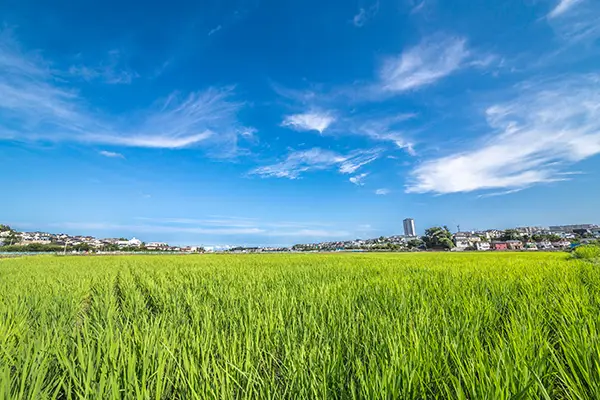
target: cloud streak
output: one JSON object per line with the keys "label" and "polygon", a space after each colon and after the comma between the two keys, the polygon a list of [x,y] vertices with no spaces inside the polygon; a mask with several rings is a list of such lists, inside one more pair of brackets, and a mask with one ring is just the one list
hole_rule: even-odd
{"label": "cloud streak", "polygon": [[[70,222],[52,223],[45,225],[49,228],[76,231],[85,231],[87,235],[91,231],[104,231],[132,233],[136,235],[178,234],[224,236],[236,236],[279,237],[325,238],[350,236],[348,231],[337,229],[327,229],[312,227],[307,224],[299,223],[292,225],[273,223],[262,224],[256,220],[256,225],[248,226],[192,226],[153,224],[132,224],[97,222]],[[29,224],[19,224],[23,226]]]}
{"label": "cloud streak", "polygon": [[105,157],[112,158],[120,158],[124,159],[125,157],[120,153],[102,150],[103,151],[99,151],[99,154]]}
{"label": "cloud streak", "polygon": [[574,6],[582,1],[583,0],[559,0],[558,4],[553,9],[548,15],[548,18],[555,18],[565,13]]}
{"label": "cloud streak", "polygon": [[432,84],[454,73],[465,65],[465,61],[472,55],[466,45],[466,39],[459,37],[446,37],[437,36],[427,38],[416,46],[405,51],[401,55],[389,58],[385,60],[379,72],[381,91],[393,93],[415,90]]}
{"label": "cloud streak", "polygon": [[301,131],[309,131],[313,130],[322,133],[337,119],[329,112],[306,112],[308,113],[290,115],[285,117],[284,121],[282,122],[282,126]]}
{"label": "cloud streak", "polygon": [[326,170],[337,168],[339,173],[346,174],[352,174],[363,166],[375,160],[379,157],[379,150],[361,151],[355,151],[348,154],[344,155],[331,151],[318,148],[313,148],[309,150],[297,151],[292,152],[282,161],[275,164],[259,167],[249,172],[252,175],[257,175],[266,178],[279,178],[298,179],[304,172]]}
{"label": "cloud streak", "polygon": [[352,22],[355,27],[359,28],[363,26],[378,13],[379,9],[379,0],[367,9],[361,7],[358,13],[353,17]]}
{"label": "cloud streak", "polygon": [[398,148],[403,149],[410,155],[416,155],[414,148],[414,144],[410,141],[406,139],[406,133],[397,127],[400,123],[413,119],[417,115],[410,113],[406,114],[399,114],[382,118],[374,118],[364,120],[357,118],[347,121],[348,126],[347,130],[355,134],[367,137],[376,141],[387,142],[391,142]]}
{"label": "cloud streak", "polygon": [[123,64],[121,51],[113,50],[108,53],[108,61],[97,66],[75,65],[71,66],[67,73],[73,77],[78,77],[89,82],[99,80],[108,84],[130,84],[134,79],[139,78],[139,74],[136,72],[122,65]]}
{"label": "cloud streak", "polygon": [[60,142],[64,141],[118,146],[175,149],[193,146],[202,143],[208,146],[234,146],[248,129],[238,122],[237,114],[245,103],[233,101],[235,87],[209,88],[205,90],[187,94],[173,93],[145,109],[129,112],[123,115],[108,115],[92,108],[69,83],[63,79],[64,75],[51,70],[46,62],[34,54],[24,53],[10,34],[5,31],[0,36],[0,130],[0,139],[26,141]]}
{"label": "cloud streak", "polygon": [[209,31],[208,36],[212,36],[214,34],[218,32],[222,29],[222,25],[219,25]]}
{"label": "cloud streak", "polygon": [[358,186],[364,186],[364,180],[368,175],[368,173],[364,173],[357,175],[350,178],[349,179],[350,182]]}
{"label": "cloud streak", "polygon": [[525,188],[533,185],[570,179],[564,170],[570,165],[600,153],[600,75],[575,76],[557,81],[523,85],[514,100],[489,107],[486,111],[486,118],[492,132],[484,137],[471,149],[424,162],[413,170],[406,191],[412,193],[425,193],[430,192],[442,194],[492,189],[512,190]]}
{"label": "cloud streak", "polygon": [[[562,0],[556,6],[547,16],[547,21],[554,30],[560,39],[564,40],[563,47],[559,53],[573,45],[580,44],[587,44],[594,47],[594,42],[600,37],[600,5],[597,1],[583,0]],[[578,54],[578,56],[585,56],[585,54]]]}

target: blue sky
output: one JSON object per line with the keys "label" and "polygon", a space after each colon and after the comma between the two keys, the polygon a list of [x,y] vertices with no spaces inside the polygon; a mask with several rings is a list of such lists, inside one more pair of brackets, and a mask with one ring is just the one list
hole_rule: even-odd
{"label": "blue sky", "polygon": [[428,226],[445,224],[466,229],[501,228],[523,225],[600,222],[600,72],[600,3],[595,0],[514,0],[274,1],[172,1],[161,4],[136,1],[57,1],[7,0],[0,4],[0,159],[2,174],[0,220],[21,229],[112,236],[136,236],[148,241],[212,245],[292,244],[302,242],[402,234],[402,218],[414,217],[420,233]]}

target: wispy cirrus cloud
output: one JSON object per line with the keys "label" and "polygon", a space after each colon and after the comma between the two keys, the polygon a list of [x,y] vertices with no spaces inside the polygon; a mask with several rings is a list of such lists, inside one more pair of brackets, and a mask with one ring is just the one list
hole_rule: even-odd
{"label": "wispy cirrus cloud", "polygon": [[71,230],[83,230],[87,231],[92,230],[109,230],[113,231],[143,233],[149,234],[154,233],[181,233],[207,235],[237,235],[260,234],[264,234],[266,230],[254,227],[198,227],[176,226],[157,225],[145,224],[126,224],[99,222],[64,222],[62,223],[56,223],[48,224],[49,227]]}
{"label": "wispy cirrus cloud", "polygon": [[118,50],[112,50],[108,52],[107,61],[95,66],[83,65],[84,64],[72,65],[68,70],[68,74],[73,77],[80,78],[86,81],[93,81],[98,80],[108,84],[130,84],[135,78],[139,78],[139,74],[128,67],[129,66],[124,65],[122,53]]}
{"label": "wispy cirrus cloud", "polygon": [[404,150],[411,155],[416,155],[413,142],[407,139],[407,134],[403,129],[399,127],[401,123],[416,118],[416,114],[412,113],[405,113],[379,118],[354,118],[346,121],[347,125],[346,130],[355,134],[364,136],[376,141],[387,142],[391,142],[397,147]]}
{"label": "wispy cirrus cloud", "polygon": [[508,191],[525,188],[537,184],[569,179],[570,173],[564,169],[572,164],[600,153],[600,75],[587,75],[522,85],[517,92],[514,100],[492,106],[486,110],[486,118],[492,132],[480,140],[475,147],[439,158],[427,161],[412,170],[412,179],[407,186],[407,192],[418,193],[432,192],[441,194],[492,189],[502,189]]}
{"label": "wispy cirrus cloud", "polygon": [[554,18],[559,16],[565,13],[574,6],[578,3],[579,3],[583,0],[559,0],[555,7],[554,7],[548,15],[548,18]]}
{"label": "wispy cirrus cloud", "polygon": [[389,189],[385,188],[379,188],[381,189],[377,189],[375,192],[376,195],[386,195],[390,193],[391,191]]}
{"label": "wispy cirrus cloud", "polygon": [[208,36],[212,36],[214,34],[218,32],[222,29],[222,25],[219,25],[209,31],[208,34]]}
{"label": "wispy cirrus cloud", "polygon": [[[82,232],[88,234],[92,231],[125,234],[143,235],[147,237],[169,234],[183,234],[191,237],[214,236],[238,236],[242,235],[246,237],[291,237],[319,239],[338,237],[346,237],[350,235],[349,231],[333,227],[327,228],[316,225],[298,222],[292,223],[267,223],[254,218],[252,224],[241,226],[223,225],[211,223],[205,224],[201,218],[195,226],[184,223],[168,224],[166,219],[139,218],[148,221],[144,223],[134,223],[130,224],[124,223],[100,222],[62,222],[45,224],[45,228],[66,230],[77,233]],[[40,229],[40,225],[21,223],[16,225],[23,227],[28,226]]]}
{"label": "wispy cirrus cloud", "polygon": [[401,128],[401,124],[417,117],[416,113],[402,113],[384,116],[362,115],[360,114],[349,117],[335,117],[333,112],[328,111],[319,113],[309,112],[302,114],[296,114],[285,118],[283,126],[290,126],[297,130],[312,131],[316,131],[322,134],[327,130],[327,134],[336,136],[353,135],[362,136],[377,142],[383,142],[392,143],[398,148],[403,149],[412,156],[416,155],[413,142],[407,138],[409,134]]}
{"label": "wispy cirrus cloud", "polygon": [[452,75],[462,70],[475,69],[486,69],[494,66],[499,59],[497,55],[478,49],[469,47],[467,38],[463,36],[441,33],[437,33],[425,37],[415,45],[409,46],[399,54],[391,55],[384,57],[380,67],[374,71],[375,75],[372,80],[358,81],[351,84],[332,87],[321,84],[310,84],[308,89],[291,89],[272,83],[273,90],[282,97],[307,107],[319,109],[340,108],[340,104],[355,105],[367,103],[379,103],[392,97],[419,90],[431,86]]}
{"label": "wispy cirrus cloud", "polygon": [[100,153],[99,154],[105,157],[112,158],[120,158],[124,159],[125,158],[123,154],[115,152],[103,150],[98,152]]}
{"label": "wispy cirrus cloud", "polygon": [[364,186],[364,180],[368,175],[368,173],[364,173],[357,175],[353,176],[350,178],[349,179],[350,182],[358,186]]}
{"label": "wispy cirrus cloud", "polygon": [[311,112],[290,115],[285,117],[282,126],[289,127],[296,130],[303,131],[309,131],[313,130],[322,133],[336,120],[335,116],[330,112],[311,111]]}
{"label": "wispy cirrus cloud", "polygon": [[593,46],[595,42],[600,36],[600,3],[593,0],[560,0],[547,16],[547,21],[554,30],[560,39],[564,42],[562,50],[576,44],[585,44]]}
{"label": "wispy cirrus cloud", "polygon": [[290,152],[283,161],[270,165],[259,167],[249,172],[252,175],[256,175],[267,178],[272,177],[279,178],[298,179],[303,172],[325,170],[337,168],[339,173],[346,174],[352,174],[361,167],[377,159],[379,155],[379,150],[357,151],[344,155],[331,151],[318,148],[313,148],[308,150]]}
{"label": "wispy cirrus cloud", "polygon": [[234,101],[234,87],[211,88],[186,94],[173,93],[145,109],[130,111],[123,115],[110,115],[92,108],[71,82],[65,80],[65,75],[49,67],[50,63],[41,58],[38,53],[28,53],[22,50],[9,30],[0,34],[0,129],[0,139],[57,142],[65,141],[116,146],[176,149],[201,144],[208,146],[228,146],[237,145],[238,140],[248,129],[238,122],[237,113],[245,103]]}
{"label": "wispy cirrus cloud", "polygon": [[472,53],[467,46],[467,40],[462,37],[436,35],[425,39],[416,46],[406,50],[400,55],[387,58],[379,71],[380,89],[385,92],[403,92],[417,89],[431,85],[444,78],[454,73],[466,65]]}
{"label": "wispy cirrus cloud", "polygon": [[145,223],[180,226],[193,225],[197,227],[219,227],[242,228],[259,228],[264,229],[279,228],[300,228],[304,229],[327,228],[331,227],[329,223],[304,221],[302,222],[294,221],[282,221],[272,222],[261,220],[258,218],[252,217],[224,216],[210,215],[205,218],[173,217],[147,218],[149,217],[137,217],[136,220],[145,221]]}
{"label": "wispy cirrus cloud", "polygon": [[343,174],[350,174],[354,173],[363,166],[371,163],[379,158],[381,152],[378,148],[373,150],[353,152],[342,162],[339,168],[339,172]]}
{"label": "wispy cirrus cloud", "polygon": [[380,4],[378,0],[376,3],[366,9],[361,7],[356,15],[352,18],[352,22],[354,26],[359,28],[363,26],[378,13]]}

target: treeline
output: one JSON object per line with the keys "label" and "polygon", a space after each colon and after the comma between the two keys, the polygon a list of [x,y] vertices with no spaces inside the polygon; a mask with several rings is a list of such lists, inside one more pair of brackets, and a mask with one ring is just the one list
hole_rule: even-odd
{"label": "treeline", "polygon": [[[65,247],[64,245],[55,244],[51,243],[47,244],[37,243],[29,243],[31,244],[19,245],[6,245],[0,246],[0,252],[61,252],[65,251]],[[76,251],[83,252],[87,251],[91,251],[90,246],[85,244],[78,245],[67,245],[66,250],[69,252]]]}
{"label": "treeline", "polygon": [[90,252],[97,251],[114,252],[118,251],[127,252],[145,252],[154,251],[142,246],[143,247],[120,247],[116,245],[106,245],[100,248],[95,248],[85,243],[74,245],[68,245],[66,246],[54,243],[45,244],[39,243],[31,243],[23,245],[7,244],[0,247],[0,252],[65,252],[71,252],[75,251],[80,252]]}
{"label": "treeline", "polygon": [[11,231],[13,231],[11,227],[7,225],[0,224],[0,232]]}

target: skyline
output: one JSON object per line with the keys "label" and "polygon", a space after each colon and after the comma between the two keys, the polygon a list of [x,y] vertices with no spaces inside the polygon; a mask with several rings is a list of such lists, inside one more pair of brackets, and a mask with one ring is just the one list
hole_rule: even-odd
{"label": "skyline", "polygon": [[[533,232],[546,231],[555,234],[561,232],[572,232],[573,229],[591,229],[591,227],[599,227],[600,225],[593,223],[586,223],[584,224],[576,224],[540,226],[516,226],[499,229],[495,228],[471,229],[464,230],[457,224],[455,234],[515,230],[529,233]],[[403,220],[403,232],[386,236],[381,236],[388,238],[421,238],[427,229],[431,228],[440,227],[447,228],[451,232],[453,231],[452,227],[442,226],[429,226],[423,229],[421,233],[415,229],[415,221],[411,218],[407,218]],[[65,235],[75,237],[91,237],[102,240],[115,240],[122,237],[125,240],[129,240],[129,238],[118,236],[112,238],[106,237],[99,237],[82,232],[75,233],[66,231],[60,232],[47,232],[36,230],[21,230],[17,227],[4,224],[0,224],[1,225],[12,229],[19,233],[37,233],[55,235]],[[228,248],[236,246],[245,246],[242,244],[236,244],[188,243],[170,243],[170,245],[181,246],[198,246],[219,248]],[[354,240],[374,240],[378,237],[363,237],[347,238],[341,239],[332,237],[320,243]],[[270,245],[252,244],[249,246],[264,247],[290,247],[294,245],[308,244],[306,243],[292,243],[294,244]],[[134,236],[130,239],[141,243],[166,243],[156,238],[150,240],[140,240]],[[412,229],[415,234],[411,235],[406,231]],[[132,227],[121,227],[127,231]],[[407,228],[408,223],[413,228]],[[152,229],[149,233],[155,232]]]}
{"label": "skyline", "polygon": [[600,40],[600,3],[589,0],[557,0],[491,2],[388,1],[276,2],[253,0],[196,3],[180,0],[161,6],[134,1],[95,4],[60,1],[53,3],[8,1],[0,5],[0,160],[3,173],[0,220],[21,230],[52,230],[103,237],[133,236],[181,244],[234,245],[278,245],[402,234],[402,219],[414,217],[419,235],[429,226],[445,225],[469,230],[600,222],[596,199],[600,194]]}

